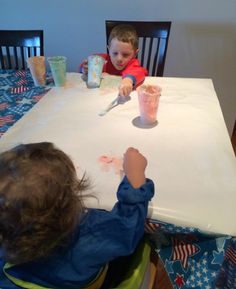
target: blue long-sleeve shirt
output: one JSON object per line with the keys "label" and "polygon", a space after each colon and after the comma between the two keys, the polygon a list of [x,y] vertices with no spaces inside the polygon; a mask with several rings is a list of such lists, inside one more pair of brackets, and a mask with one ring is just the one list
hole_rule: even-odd
{"label": "blue long-sleeve shirt", "polygon": [[[77,289],[86,285],[95,278],[99,271],[110,261],[118,257],[128,255],[132,253],[143,235],[145,219],[147,215],[148,203],[154,195],[154,185],[152,181],[147,179],[145,184],[137,189],[133,188],[125,176],[118,188],[117,195],[118,201],[111,211],[95,209],[89,209],[84,216],[82,221],[77,229],[74,233],[71,242],[58,250],[52,255],[43,259],[23,264],[17,265],[6,270],[9,274],[17,278],[43,286],[51,288],[60,288]],[[13,289],[20,288],[7,279],[3,271],[4,262],[0,258],[0,265],[1,269],[0,276],[0,288],[5,289]]]}

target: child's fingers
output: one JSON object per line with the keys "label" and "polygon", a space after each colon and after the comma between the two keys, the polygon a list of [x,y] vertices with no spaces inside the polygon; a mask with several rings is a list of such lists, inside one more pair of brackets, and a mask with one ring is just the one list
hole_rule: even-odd
{"label": "child's fingers", "polygon": [[87,66],[86,67],[88,66],[88,61],[89,60],[85,59],[83,61],[83,66]]}
{"label": "child's fingers", "polygon": [[126,152],[131,151],[139,152],[138,149],[137,149],[133,147],[130,147],[126,150],[128,151]]}
{"label": "child's fingers", "polygon": [[83,62],[83,73],[86,74],[88,73],[88,61],[86,58]]}
{"label": "child's fingers", "polygon": [[121,97],[125,97],[125,92],[123,87],[121,85],[119,88],[119,94]]}
{"label": "child's fingers", "polygon": [[130,94],[132,90],[133,89],[128,86],[120,85],[119,90],[119,92],[120,96],[124,97],[128,97]]}

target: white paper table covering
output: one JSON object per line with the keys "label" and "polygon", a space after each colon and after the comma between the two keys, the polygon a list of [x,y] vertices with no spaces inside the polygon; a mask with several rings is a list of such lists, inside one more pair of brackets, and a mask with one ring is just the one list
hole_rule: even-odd
{"label": "white paper table covering", "polygon": [[51,141],[71,156],[77,168],[80,177],[85,170],[92,182],[94,191],[99,200],[92,198],[86,201],[87,206],[111,209],[116,201],[116,190],[121,178],[112,170],[105,172],[101,169],[98,159],[101,155],[106,155],[122,157],[127,147],[132,146],[137,148],[148,158],[148,166],[145,174],[155,182],[156,190],[155,196],[150,204],[149,217],[183,226],[193,226],[205,231],[236,235],[236,226],[234,221],[236,217],[236,162],[219,103],[211,79],[169,78],[146,77],[145,83],[159,84],[162,88],[158,114],[158,125],[151,129],[141,129],[133,126],[132,120],[139,115],[137,95],[136,91],[132,92],[130,101],[111,110],[104,116],[99,116],[99,112],[107,106],[117,95],[117,89],[119,77],[105,75],[100,88],[88,89],[81,79],[81,75],[76,73],[67,73],[67,84],[65,88],[53,88],[21,119],[3,135],[0,141],[0,150],[2,151],[20,143],[47,141]]}

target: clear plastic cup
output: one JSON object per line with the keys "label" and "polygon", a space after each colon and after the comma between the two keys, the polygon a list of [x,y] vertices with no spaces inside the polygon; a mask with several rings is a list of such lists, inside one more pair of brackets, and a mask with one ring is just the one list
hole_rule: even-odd
{"label": "clear plastic cup", "polygon": [[51,56],[53,57],[48,57],[47,59],[49,63],[52,74],[54,80],[55,86],[64,86],[66,82],[66,64],[67,58],[63,56]]}
{"label": "clear plastic cup", "polygon": [[33,56],[35,57],[31,57],[27,58],[28,67],[29,67],[31,73],[35,86],[44,86],[46,83],[46,72],[45,57],[43,56]]}
{"label": "clear plastic cup", "polygon": [[157,113],[159,104],[160,92],[161,91],[159,86],[155,85],[142,85],[137,89],[138,93],[139,106],[140,116],[140,123],[145,126],[149,126],[153,125],[157,123]]}
{"label": "clear plastic cup", "polygon": [[103,57],[96,55],[92,55],[88,57],[88,71],[87,86],[90,88],[95,88],[100,86],[103,68],[105,61]]}

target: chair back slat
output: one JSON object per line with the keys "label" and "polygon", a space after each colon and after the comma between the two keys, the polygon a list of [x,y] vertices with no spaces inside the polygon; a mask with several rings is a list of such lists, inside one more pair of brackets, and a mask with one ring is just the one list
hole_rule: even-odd
{"label": "chair back slat", "polygon": [[[157,64],[159,53],[160,39],[157,39],[157,46],[153,59],[152,74],[153,75],[157,75]],[[162,73],[163,75],[163,72]]]}
{"label": "chair back slat", "polygon": [[166,52],[167,52],[165,48],[167,46],[166,42],[168,41],[165,39],[161,39],[159,50],[159,64],[160,64],[157,68],[157,75],[159,72],[159,74],[163,73],[164,69],[164,67],[166,56]]}
{"label": "chair back slat", "polygon": [[151,58],[152,54],[153,42],[153,38],[150,38],[149,46],[147,58],[147,62],[146,66],[149,67],[150,67]]}
{"label": "chair back slat", "polygon": [[27,56],[30,57],[31,57],[31,51],[30,47],[27,47]]}
{"label": "chair back slat", "polygon": [[168,44],[169,37],[171,25],[171,22],[162,22],[130,21],[106,20],[105,25],[106,25],[106,29],[107,45],[110,32],[116,25],[121,24],[129,24],[133,26],[136,30],[139,38],[139,48],[138,59],[140,60],[140,64],[147,69],[150,76],[163,76]]}
{"label": "chair back slat", "polygon": [[1,64],[0,68],[5,69],[24,69],[28,68],[26,62],[28,57],[40,55],[40,56],[44,56],[44,49],[43,30],[0,30],[0,49],[1,47],[0,60],[1,58],[0,64]]}
{"label": "chair back slat", "polygon": [[25,70],[25,60],[24,51],[24,47],[21,46],[20,49],[21,58],[22,62],[22,69]]}
{"label": "chair back slat", "polygon": [[0,60],[1,66],[4,70],[5,69],[5,65],[3,55],[2,47],[0,47]]}
{"label": "chair back slat", "polygon": [[13,46],[14,52],[15,66],[17,70],[19,66],[18,61],[18,56],[17,49],[18,48],[14,47]]}
{"label": "chair back slat", "polygon": [[6,50],[7,60],[9,64],[9,68],[11,69],[12,67],[10,53],[10,48],[8,47],[6,47]]}
{"label": "chair back slat", "polygon": [[[146,42],[146,37],[142,37],[142,47],[138,55],[138,57],[142,66],[144,65],[145,54]],[[140,60],[140,56],[141,54],[141,58]]]}

